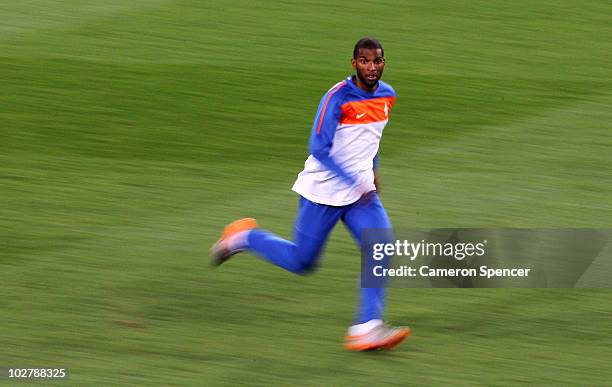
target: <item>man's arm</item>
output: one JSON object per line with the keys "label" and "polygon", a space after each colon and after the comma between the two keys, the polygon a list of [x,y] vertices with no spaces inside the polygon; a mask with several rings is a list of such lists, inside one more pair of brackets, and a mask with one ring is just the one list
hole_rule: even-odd
{"label": "man's arm", "polygon": [[309,152],[320,162],[327,168],[342,178],[350,187],[356,184],[355,178],[347,173],[329,154],[332,146],[333,140],[341,115],[341,100],[335,93],[346,84],[341,83],[327,93],[320,102],[314,122],[309,147]]}

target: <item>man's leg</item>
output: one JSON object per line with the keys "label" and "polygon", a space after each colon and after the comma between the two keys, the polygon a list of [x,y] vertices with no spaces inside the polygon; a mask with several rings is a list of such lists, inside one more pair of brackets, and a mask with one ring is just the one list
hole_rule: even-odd
{"label": "man's leg", "polygon": [[[391,349],[410,335],[410,329],[406,327],[392,328],[383,324],[383,318],[385,306],[386,290],[384,286],[376,288],[362,288],[359,280],[358,304],[354,324],[349,329],[345,342],[345,349],[360,351],[378,349]],[[354,204],[347,210],[342,219],[361,248],[363,243],[361,234],[363,229],[391,229],[391,223],[381,202],[376,193],[372,192],[365,198]],[[385,232],[385,237],[391,235]],[[389,242],[385,240],[380,242]]]}
{"label": "man's leg", "polygon": [[[362,249],[361,233],[363,229],[391,229],[391,224],[387,214],[377,194],[374,191],[367,200],[362,200],[351,206],[344,215],[343,220],[349,230],[357,242],[358,246]],[[386,292],[385,287],[375,288],[362,288],[359,280],[359,290],[357,311],[354,324],[362,324],[372,320],[382,320],[384,315]]]}
{"label": "man's leg", "polygon": [[238,250],[248,250],[271,263],[297,274],[306,274],[315,266],[328,236],[343,212],[343,208],[322,205],[311,202],[304,198],[300,198],[299,210],[294,227],[294,242],[283,239],[268,231],[257,228],[247,231],[240,246],[233,246]]}

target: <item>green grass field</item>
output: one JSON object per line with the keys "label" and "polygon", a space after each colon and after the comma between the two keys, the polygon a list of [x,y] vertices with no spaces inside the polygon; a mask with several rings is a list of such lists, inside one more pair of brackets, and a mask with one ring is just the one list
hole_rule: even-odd
{"label": "green grass field", "polygon": [[603,289],[391,289],[387,320],[413,327],[413,337],[394,352],[357,354],[344,352],[341,340],[353,314],[360,253],[341,225],[333,232],[319,273],[298,278],[246,254],[215,271],[209,270],[207,252],[225,223],[243,216],[257,216],[262,226],[289,238],[298,198],[289,190],[305,159],[308,135],[319,98],[332,85],[350,73],[349,60],[354,42],[363,35],[376,35],[384,45],[388,62],[384,78],[399,95],[381,146],[382,197],[395,227],[610,227],[612,216],[612,22],[612,4],[605,1],[383,1],[377,3],[159,0],[17,1],[0,0],[0,296],[0,365],[66,367],[71,377],[57,385],[181,385],[185,384],[320,385],[511,385],[521,383],[549,385],[610,385],[612,378],[612,291]]}

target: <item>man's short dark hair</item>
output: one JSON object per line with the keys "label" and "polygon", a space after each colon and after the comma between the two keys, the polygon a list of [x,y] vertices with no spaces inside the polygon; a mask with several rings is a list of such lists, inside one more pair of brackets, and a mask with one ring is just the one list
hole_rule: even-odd
{"label": "man's short dark hair", "polygon": [[353,58],[356,59],[361,48],[366,49],[381,49],[382,56],[384,57],[384,50],[382,46],[379,41],[375,38],[371,37],[364,37],[359,40],[356,44],[354,48],[353,54]]}

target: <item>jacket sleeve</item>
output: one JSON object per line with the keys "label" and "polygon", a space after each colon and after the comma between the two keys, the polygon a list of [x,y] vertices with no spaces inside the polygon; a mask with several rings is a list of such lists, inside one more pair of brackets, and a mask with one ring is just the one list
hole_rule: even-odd
{"label": "jacket sleeve", "polygon": [[342,180],[352,187],[356,182],[355,178],[347,173],[330,155],[330,151],[333,143],[335,132],[340,120],[341,114],[341,98],[336,94],[337,89],[333,89],[324,95],[319,105],[313,125],[309,148],[309,152],[321,163],[328,169],[342,178]]}

